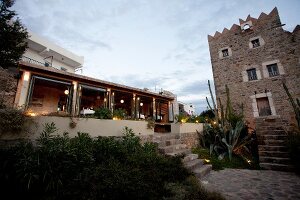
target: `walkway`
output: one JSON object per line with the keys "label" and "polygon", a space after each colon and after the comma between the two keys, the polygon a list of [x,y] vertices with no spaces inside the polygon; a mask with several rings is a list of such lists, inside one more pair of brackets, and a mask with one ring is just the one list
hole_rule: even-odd
{"label": "walkway", "polygon": [[204,186],[209,190],[213,190],[217,191],[221,193],[229,200],[269,200],[300,200],[300,177],[293,173],[276,171],[258,170],[232,169],[227,169],[219,171],[212,171],[208,176],[204,177],[201,181]]}

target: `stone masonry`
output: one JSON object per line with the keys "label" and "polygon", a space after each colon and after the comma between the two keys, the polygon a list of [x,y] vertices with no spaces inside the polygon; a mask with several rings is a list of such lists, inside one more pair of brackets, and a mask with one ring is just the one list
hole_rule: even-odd
{"label": "stone masonry", "polygon": [[[222,33],[217,31],[214,36],[208,36],[211,59],[216,92],[216,96],[221,99],[224,105],[226,101],[225,84],[229,86],[231,100],[234,107],[238,110],[238,105],[243,104],[245,117],[252,128],[255,128],[255,118],[261,117],[258,111],[257,98],[264,97],[268,99],[271,112],[270,116],[279,116],[286,121],[290,123],[295,123],[295,119],[293,109],[283,88],[282,83],[284,81],[295,99],[300,97],[300,27],[298,24],[292,32],[284,30],[276,7],[269,14],[261,13],[257,20],[249,15],[245,20],[240,19],[240,25],[234,24],[229,30],[225,28]],[[277,64],[278,69],[274,77],[270,75],[268,71],[268,65]],[[251,68],[257,73],[250,77],[248,72]],[[259,45],[255,44],[255,40],[259,40]]]}
{"label": "stone masonry", "polygon": [[0,67],[0,100],[3,99],[3,103],[7,106],[11,107],[14,105],[14,101],[17,87],[17,80],[18,79],[14,78],[14,74],[5,69],[4,69]]}
{"label": "stone masonry", "polygon": [[261,13],[257,19],[249,15],[245,20],[239,19],[240,25],[234,24],[229,30],[225,28],[222,33],[216,32],[214,36],[208,36],[211,59],[217,99],[221,99],[222,104],[226,105],[226,95],[225,84],[229,88],[232,105],[236,111],[241,110],[240,105],[243,105],[243,113],[248,124],[251,128],[255,129],[259,140],[259,147],[260,163],[261,167],[266,169],[285,170],[291,169],[288,158],[287,148],[285,147],[286,133],[292,125],[296,123],[294,110],[283,87],[283,81],[287,86],[291,94],[295,98],[300,98],[300,27],[298,24],[292,32],[287,31],[283,29],[284,24],[281,23],[276,6],[269,14]]}

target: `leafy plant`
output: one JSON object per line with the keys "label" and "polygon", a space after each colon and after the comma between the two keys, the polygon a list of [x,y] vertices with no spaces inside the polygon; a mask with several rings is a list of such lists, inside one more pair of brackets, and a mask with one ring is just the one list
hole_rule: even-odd
{"label": "leafy plant", "polygon": [[300,101],[297,97],[296,99],[296,103],[294,100],[287,87],[285,83],[283,81],[283,86],[288,96],[290,102],[294,110],[295,115],[297,122],[298,128],[300,128]]}
{"label": "leafy plant", "polygon": [[114,117],[118,119],[125,119],[126,115],[126,110],[120,108],[115,110],[114,109],[113,116]]}
{"label": "leafy plant", "polygon": [[99,119],[112,119],[112,113],[110,109],[108,108],[102,107],[100,108],[95,110],[94,116]]}
{"label": "leafy plant", "polygon": [[67,133],[59,134],[55,124],[45,124],[43,132],[37,140],[33,142],[24,142],[10,149],[0,150],[0,185],[3,196],[9,195],[13,199],[18,199],[22,198],[29,199],[102,199],[175,199],[179,193],[176,193],[177,184],[185,190],[186,199],[202,199],[204,194],[209,194],[196,182],[190,180],[191,173],[184,167],[180,157],[166,157],[157,153],[157,146],[152,143],[141,144],[139,139],[130,128],[124,128],[124,134],[122,138],[106,137],[91,138],[87,133],[79,133],[75,138],[70,138]]}
{"label": "leafy plant", "polygon": [[18,62],[24,53],[26,49],[27,45],[26,39],[28,38],[28,34],[26,29],[21,23],[19,19],[15,17],[17,16],[16,12],[10,9],[13,5],[14,1],[10,0],[1,0],[0,5],[0,25],[1,23],[0,36],[1,45],[0,48],[0,67],[5,68],[13,67],[17,67]]}
{"label": "leafy plant", "polygon": [[226,95],[227,99],[226,104],[226,108],[224,111],[224,106],[219,98],[220,112],[219,116],[211,89],[209,81],[208,80],[208,84],[213,104],[213,109],[210,105],[208,98],[206,98],[208,105],[215,116],[213,120],[205,124],[204,127],[203,135],[200,135],[199,137],[203,146],[208,146],[210,154],[211,156],[213,152],[218,153],[219,159],[223,159],[226,154],[229,156],[229,160],[232,160],[232,155],[233,153],[242,157],[251,157],[251,153],[247,146],[248,144],[252,142],[251,134],[248,134],[248,130],[243,120],[243,109],[240,114],[236,114],[233,109],[230,98],[229,89],[226,84]]}

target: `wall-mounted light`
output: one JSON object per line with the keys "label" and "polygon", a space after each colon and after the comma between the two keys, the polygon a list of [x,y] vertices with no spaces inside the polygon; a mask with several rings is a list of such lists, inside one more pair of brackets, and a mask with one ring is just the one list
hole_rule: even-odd
{"label": "wall-mounted light", "polygon": [[120,103],[122,103],[123,105],[124,101],[123,98],[122,100],[121,98]]}
{"label": "wall-mounted light", "polygon": [[104,98],[104,102],[108,101],[106,100],[108,99]]}
{"label": "wall-mounted light", "polygon": [[28,81],[30,76],[30,72],[25,72],[23,78],[24,81]]}
{"label": "wall-mounted light", "polygon": [[141,101],[140,106],[143,106],[143,103]]}
{"label": "wall-mounted light", "polygon": [[140,100],[140,97],[138,97],[137,100]]}
{"label": "wall-mounted light", "polygon": [[69,93],[69,90],[65,90],[64,93],[66,95],[70,94]]}

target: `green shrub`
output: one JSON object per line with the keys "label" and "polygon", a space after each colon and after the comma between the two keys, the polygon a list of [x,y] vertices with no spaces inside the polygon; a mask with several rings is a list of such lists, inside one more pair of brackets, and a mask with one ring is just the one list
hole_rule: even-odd
{"label": "green shrub", "polygon": [[96,109],[94,115],[96,118],[101,119],[112,119],[112,114],[110,109],[108,108],[101,107],[101,108]]}
{"label": "green shrub", "polygon": [[126,115],[126,110],[120,108],[115,110],[114,109],[113,116],[114,117],[118,119],[125,119]]}
{"label": "green shrub", "polygon": [[187,191],[187,197],[191,196],[197,196],[192,188],[197,189],[197,194],[202,195],[202,193],[196,185],[186,181],[191,174],[182,164],[181,158],[177,157],[166,157],[157,153],[157,146],[152,143],[141,144],[139,137],[135,136],[131,129],[127,128],[124,129],[124,136],[120,138],[106,137],[91,138],[87,133],[79,133],[75,138],[70,138],[67,133],[60,135],[56,135],[57,130],[54,124],[46,124],[43,132],[37,140],[33,143],[30,142],[22,143],[17,146],[10,149],[0,151],[0,186],[3,191],[2,196],[9,195],[13,199],[23,198],[28,199],[162,199],[166,198],[171,199],[175,196],[174,191],[170,185],[175,184],[182,184]]}

